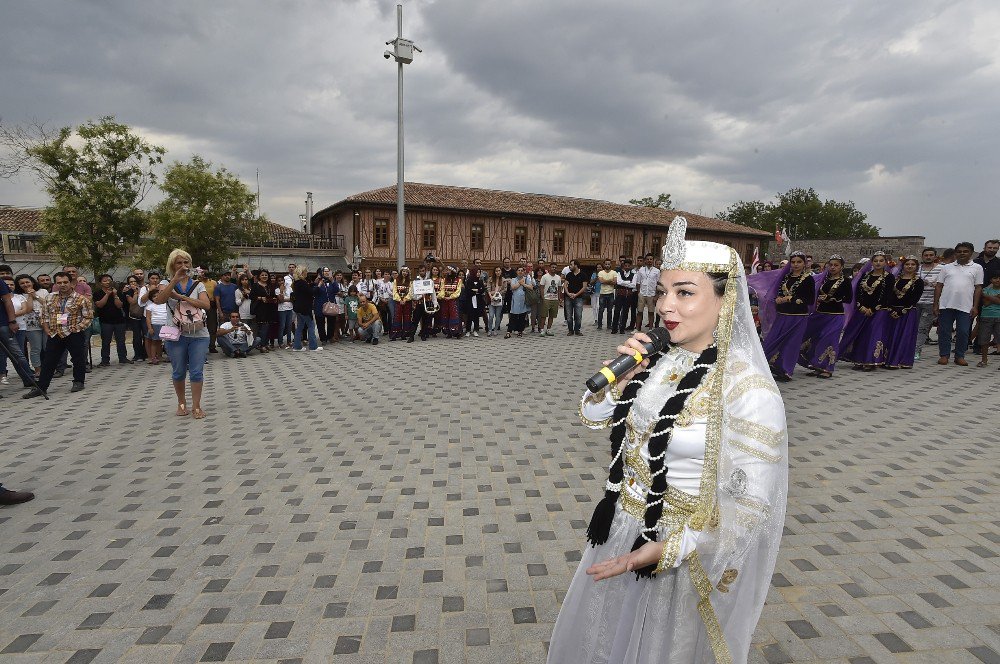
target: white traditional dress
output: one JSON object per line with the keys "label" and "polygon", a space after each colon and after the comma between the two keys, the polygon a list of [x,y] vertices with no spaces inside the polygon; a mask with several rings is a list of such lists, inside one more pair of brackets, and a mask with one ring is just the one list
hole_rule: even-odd
{"label": "white traditional dress", "polygon": [[[605,544],[587,548],[565,598],[550,641],[549,664],[677,664],[745,662],[772,575],[783,525],[787,488],[787,441],[783,403],[770,373],[753,323],[741,260],[728,246],[705,242],[685,242],[685,259],[671,263],[664,248],[664,262],[676,269],[729,274],[718,331],[718,360],[687,400],[671,431],[664,458],[667,486],[656,540],[664,543],[664,552],[653,578],[638,578],[630,572],[597,583],[585,573],[591,565],[628,553],[641,532],[651,483],[648,438],[662,409],[698,356],[675,346],[662,354],[647,375],[628,411],[623,445],[624,475],[609,538]],[[580,405],[581,420],[592,429],[611,427],[619,392],[610,388],[597,394],[585,392]]]}

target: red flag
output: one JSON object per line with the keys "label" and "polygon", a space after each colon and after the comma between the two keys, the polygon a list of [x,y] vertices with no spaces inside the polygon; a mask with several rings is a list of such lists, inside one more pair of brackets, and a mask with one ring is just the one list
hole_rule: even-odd
{"label": "red flag", "polygon": [[783,240],[782,234],[777,224],[776,223],[775,236],[775,240],[780,248],[781,244],[782,246]]}

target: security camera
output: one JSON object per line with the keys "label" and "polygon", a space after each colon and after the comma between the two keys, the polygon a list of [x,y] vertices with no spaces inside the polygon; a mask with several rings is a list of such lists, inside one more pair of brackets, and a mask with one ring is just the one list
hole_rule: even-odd
{"label": "security camera", "polygon": [[384,58],[387,59],[387,60],[391,58],[393,54],[390,51],[386,50],[383,54]]}

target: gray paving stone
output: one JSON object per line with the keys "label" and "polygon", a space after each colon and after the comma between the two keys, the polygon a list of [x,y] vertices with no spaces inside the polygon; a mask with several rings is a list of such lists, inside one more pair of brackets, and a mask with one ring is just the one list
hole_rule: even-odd
{"label": "gray paving stone", "polygon": [[[35,502],[0,510],[3,559],[0,565],[0,659],[55,662],[340,661],[416,663],[482,661],[543,662],[558,609],[584,546],[584,530],[604,481],[607,437],[578,426],[575,401],[582,381],[609,352],[613,337],[586,330],[581,338],[432,340],[424,344],[342,345],[315,355],[283,353],[237,361],[211,355],[206,381],[206,421],[175,418],[166,367],[118,366],[91,375],[86,392],[68,397],[68,383],[53,383],[54,399],[24,418],[11,398],[0,418],[9,434],[0,445],[5,483],[36,490]],[[1000,463],[988,415],[965,395],[973,371],[922,362],[907,375],[839,371],[832,382],[797,376],[784,390],[791,440],[789,501],[782,548],[751,654],[750,662],[979,662],[998,664],[995,600],[1000,569],[1000,527],[995,469]],[[435,389],[409,391],[402,401],[391,386],[408,384],[430,374]],[[154,405],[146,420],[121,407],[137,394]],[[361,365],[379,377],[378,389],[352,378]],[[500,412],[479,408],[499,391],[508,397]],[[322,385],[322,400],[295,391],[302,384]],[[937,419],[937,411],[966,424],[959,433]],[[555,386],[542,406],[529,386]],[[920,400],[900,388],[901,377],[920,385]],[[229,402],[237,384],[242,407],[235,418]]]}

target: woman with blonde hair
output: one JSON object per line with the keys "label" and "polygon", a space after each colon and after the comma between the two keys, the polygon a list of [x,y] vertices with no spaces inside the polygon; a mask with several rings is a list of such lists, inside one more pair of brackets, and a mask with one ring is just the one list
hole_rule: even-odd
{"label": "woman with blonde hair", "polygon": [[180,416],[188,415],[185,398],[185,375],[189,377],[191,385],[192,409],[191,413],[195,419],[203,419],[206,414],[201,406],[201,400],[204,376],[204,367],[210,340],[207,318],[210,303],[205,286],[191,277],[192,259],[189,253],[181,249],[174,249],[167,259],[165,272],[169,279],[167,287],[159,290],[153,298],[154,303],[167,305],[170,314],[168,324],[160,328],[160,335],[172,365],[172,380],[178,403],[176,414]]}

